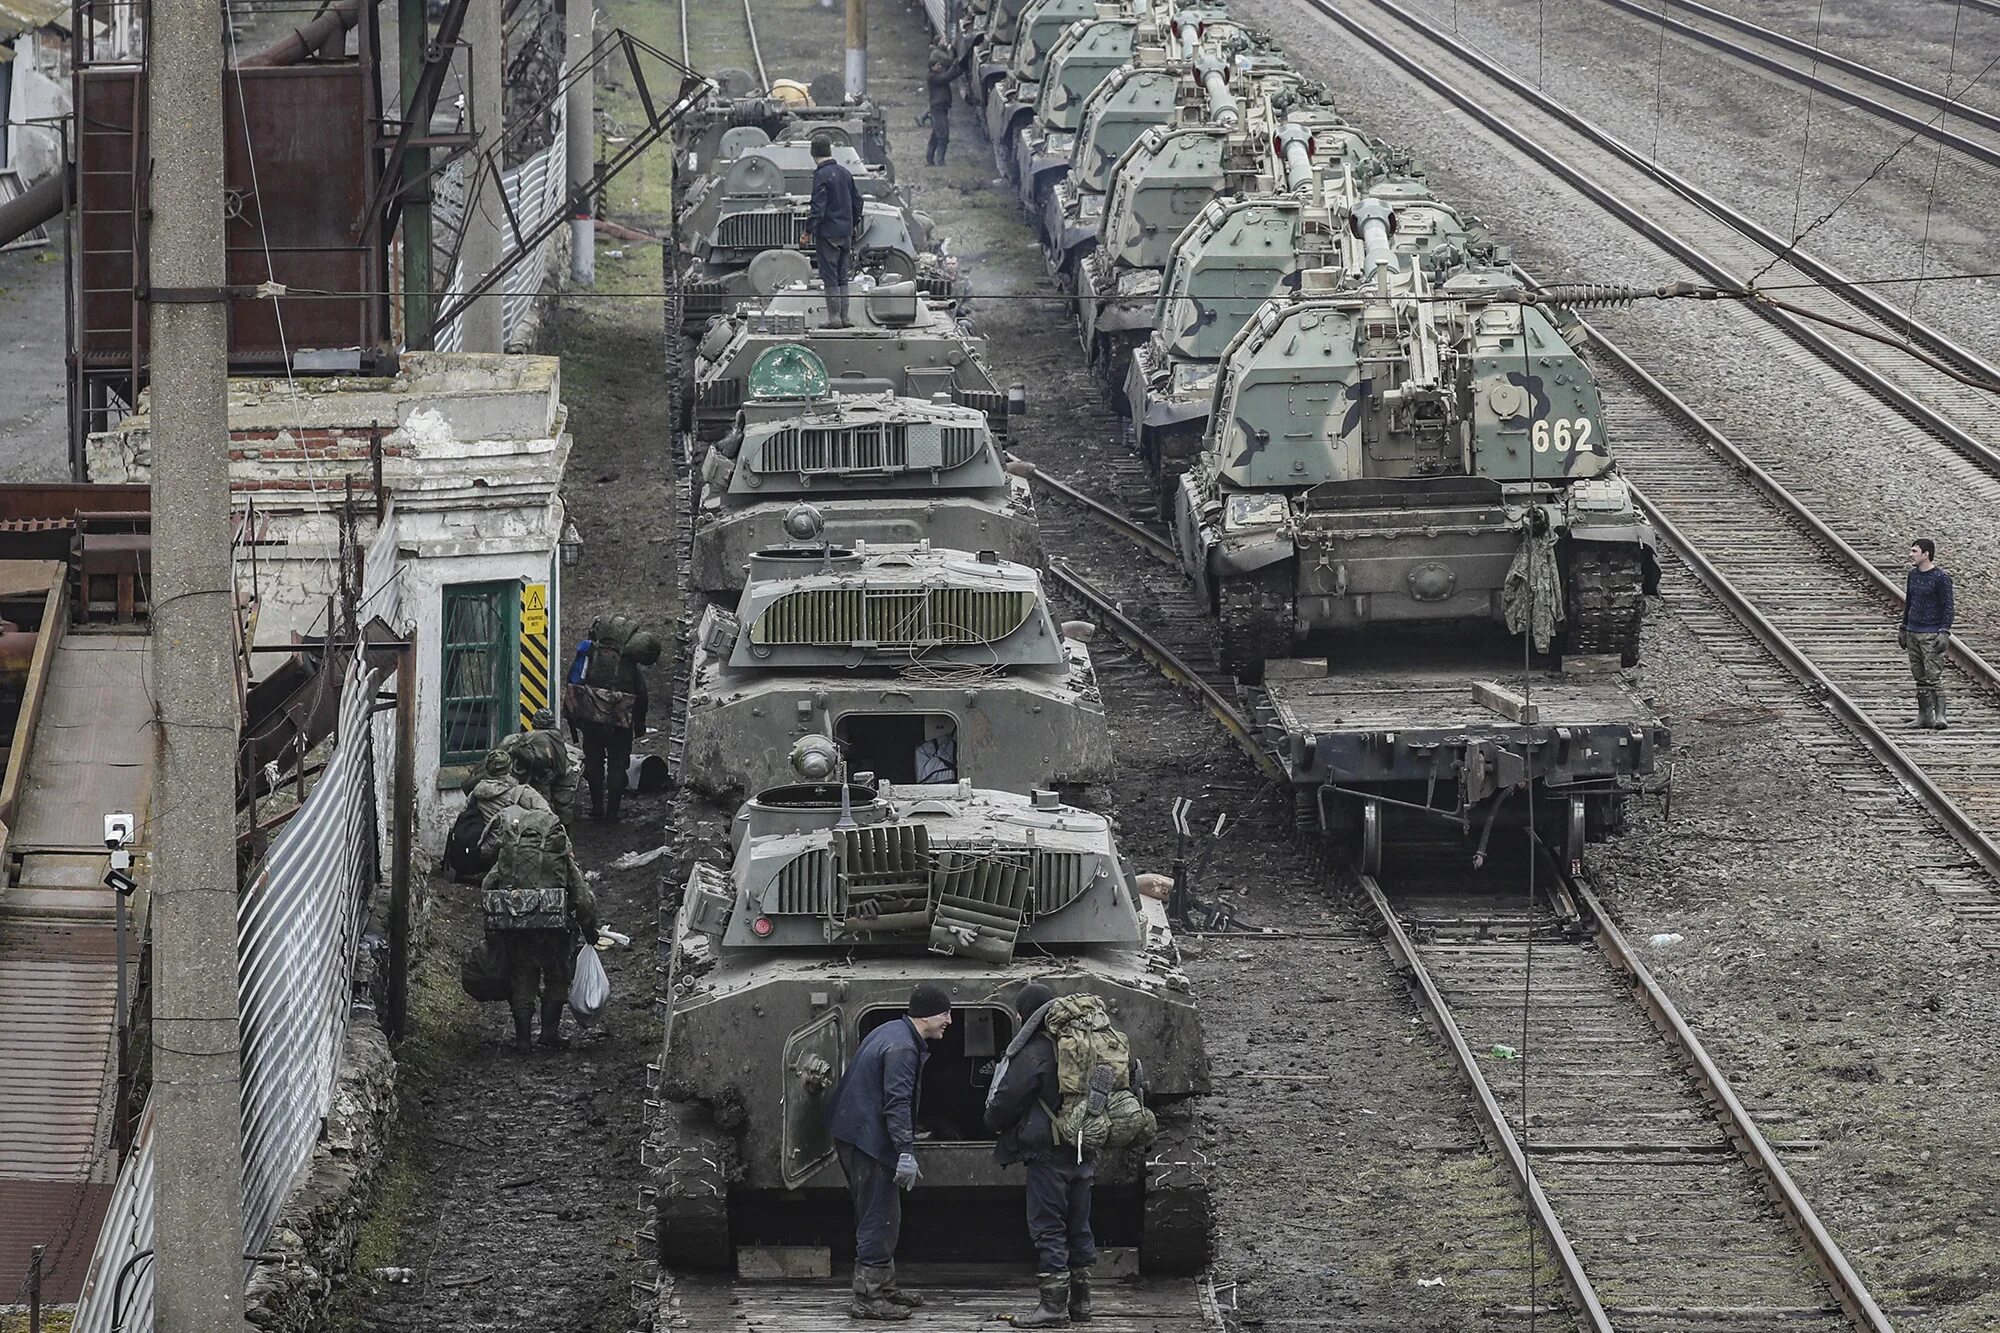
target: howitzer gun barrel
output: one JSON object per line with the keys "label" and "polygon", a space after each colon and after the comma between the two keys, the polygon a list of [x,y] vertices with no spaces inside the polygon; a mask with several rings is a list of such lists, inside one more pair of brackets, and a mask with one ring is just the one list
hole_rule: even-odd
{"label": "howitzer gun barrel", "polygon": [[1227,85],[1227,68],[1220,60],[1209,59],[1198,63],[1196,70],[1205,94],[1208,113],[1214,123],[1225,128],[1233,128],[1240,119],[1239,104]]}

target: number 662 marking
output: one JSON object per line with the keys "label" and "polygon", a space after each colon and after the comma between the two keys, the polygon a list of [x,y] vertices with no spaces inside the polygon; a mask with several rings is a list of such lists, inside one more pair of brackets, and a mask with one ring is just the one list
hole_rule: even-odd
{"label": "number 662 marking", "polygon": [[1573,419],[1561,418],[1554,420],[1540,419],[1533,422],[1531,433],[1534,452],[1545,453],[1553,449],[1557,452],[1583,452],[1589,450],[1594,424],[1589,417],[1578,417]]}

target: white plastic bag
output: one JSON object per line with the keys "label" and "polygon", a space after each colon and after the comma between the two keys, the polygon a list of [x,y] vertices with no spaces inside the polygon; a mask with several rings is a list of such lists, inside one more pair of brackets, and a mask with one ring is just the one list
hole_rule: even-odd
{"label": "white plastic bag", "polygon": [[598,1015],[608,1000],[610,993],[608,978],[595,948],[587,943],[581,949],[577,958],[568,998],[569,1006],[579,1021],[587,1023]]}

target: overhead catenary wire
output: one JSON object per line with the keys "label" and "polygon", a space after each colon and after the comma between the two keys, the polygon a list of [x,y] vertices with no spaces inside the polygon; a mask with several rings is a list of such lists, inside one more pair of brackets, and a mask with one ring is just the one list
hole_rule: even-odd
{"label": "overhead catenary wire", "polygon": [[[1918,282],[1912,285],[1910,301],[1904,326],[1906,335],[1910,333],[1915,322],[1918,304],[1923,290],[1921,276],[1927,267],[1935,204],[1944,148],[1941,141],[1935,149],[1932,170],[1927,190],[1923,232],[1918,249]],[[1956,66],[1956,57],[1964,8],[1961,3],[1954,6],[1954,16],[1944,92],[1949,99]]]}

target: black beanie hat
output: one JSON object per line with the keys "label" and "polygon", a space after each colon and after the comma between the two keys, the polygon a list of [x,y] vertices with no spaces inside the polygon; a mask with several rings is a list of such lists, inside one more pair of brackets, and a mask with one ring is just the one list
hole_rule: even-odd
{"label": "black beanie hat", "polygon": [[908,1002],[907,1013],[911,1018],[927,1018],[947,1013],[951,1007],[950,999],[944,989],[936,983],[926,982],[917,986],[913,991]]}
{"label": "black beanie hat", "polygon": [[1031,981],[1025,985],[1017,995],[1014,1006],[1018,1016],[1024,1019],[1030,1016],[1047,1003],[1054,999],[1055,995],[1050,987],[1039,981]]}

